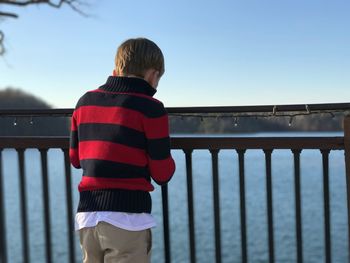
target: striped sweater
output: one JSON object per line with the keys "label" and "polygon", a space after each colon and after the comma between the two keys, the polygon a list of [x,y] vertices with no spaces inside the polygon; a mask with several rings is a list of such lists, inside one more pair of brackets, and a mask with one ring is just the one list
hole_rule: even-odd
{"label": "striped sweater", "polygon": [[175,170],[175,164],[170,153],[170,145],[168,119],[167,113],[162,103],[152,97],[156,91],[144,79],[123,77],[114,77],[110,76],[104,85],[83,95],[79,100],[73,114],[71,124],[70,149],[70,159],[73,166],[77,168],[82,168],[83,174],[82,179],[78,187],[80,194],[78,212],[105,211],[114,211],[136,213],[151,213],[151,198],[149,192],[154,190],[151,178],[158,184],[164,184],[169,181]]}

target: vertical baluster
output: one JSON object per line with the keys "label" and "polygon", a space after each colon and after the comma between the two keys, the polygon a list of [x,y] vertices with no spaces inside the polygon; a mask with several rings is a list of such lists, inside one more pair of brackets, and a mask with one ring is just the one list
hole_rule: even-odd
{"label": "vertical baluster", "polygon": [[323,171],[323,181],[324,199],[324,203],[325,233],[325,241],[326,263],[330,263],[331,261],[331,248],[330,223],[330,219],[329,188],[329,156],[330,150],[321,150],[322,155]]}
{"label": "vertical baluster", "polygon": [[272,186],[272,177],[271,164],[271,160],[272,150],[270,149],[265,149],[264,151],[265,155],[266,169],[266,182],[267,206],[268,228],[268,232],[269,254],[269,262],[271,263],[275,262],[274,247],[274,238],[273,217],[273,207]]}
{"label": "vertical baluster", "polygon": [[163,222],[164,240],[165,258],[165,262],[168,263],[172,262],[171,261],[170,239],[169,222],[168,195],[168,190],[167,185],[163,185],[161,188],[162,194],[162,198],[163,218]]}
{"label": "vertical baluster", "polygon": [[244,161],[244,155],[246,150],[242,149],[238,149],[237,151],[239,160],[239,172],[240,192],[240,200],[241,220],[241,238],[242,262],[244,263],[248,262],[247,247],[246,223],[246,210],[245,189],[245,182]]}
{"label": "vertical baluster", "polygon": [[348,220],[348,262],[350,262],[350,115],[349,115],[344,118],[344,137],[345,157],[345,161],[346,177],[347,197]]}
{"label": "vertical baluster", "polygon": [[75,255],[74,234],[74,230],[73,209],[72,189],[71,176],[71,170],[69,154],[68,149],[62,149],[64,154],[65,179],[66,197],[67,212],[68,234],[68,240],[69,262],[72,262],[71,263],[75,262]]}
{"label": "vertical baluster", "polygon": [[6,223],[5,218],[6,218],[5,214],[4,193],[3,179],[2,156],[2,150],[0,147],[0,262],[2,263],[6,263],[7,261],[7,252],[6,233]]}
{"label": "vertical baluster", "polygon": [[218,162],[218,154],[219,150],[215,149],[214,150],[210,150],[212,158],[212,163],[213,185],[213,195],[214,213],[215,233],[215,237],[216,259],[216,263],[220,263],[221,261],[221,236],[220,215],[220,210],[219,193]]}
{"label": "vertical baluster", "polygon": [[292,150],[294,157],[294,161],[295,183],[295,194],[296,216],[296,228],[297,250],[297,262],[299,263],[303,262],[303,253],[302,249],[303,245],[302,234],[302,221],[301,200],[300,179],[300,156],[301,150],[299,149],[294,149]]}
{"label": "vertical baluster", "polygon": [[41,160],[42,178],[43,197],[44,205],[44,212],[45,234],[45,240],[46,258],[46,262],[52,262],[51,253],[52,255],[51,248],[51,233],[50,212],[49,192],[48,175],[47,154],[48,149],[40,149]]}
{"label": "vertical baluster", "polygon": [[24,149],[17,149],[18,154],[19,168],[19,180],[20,202],[21,214],[22,236],[22,250],[23,262],[28,262],[30,261],[29,250],[28,227],[27,211],[27,207],[26,182],[25,174],[24,157]]}
{"label": "vertical baluster", "polygon": [[191,263],[195,263],[196,261],[196,256],[195,239],[194,218],[194,214],[193,193],[192,172],[192,151],[194,150],[184,150],[185,154],[186,162],[187,187],[188,209],[189,231],[190,253],[190,261]]}

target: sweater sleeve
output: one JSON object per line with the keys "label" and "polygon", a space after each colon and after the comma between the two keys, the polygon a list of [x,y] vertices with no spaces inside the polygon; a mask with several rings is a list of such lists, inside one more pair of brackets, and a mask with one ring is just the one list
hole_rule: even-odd
{"label": "sweater sleeve", "polygon": [[81,168],[80,164],[79,155],[79,142],[78,133],[77,122],[75,114],[75,111],[71,119],[70,144],[70,148],[69,151],[70,161],[72,165],[76,168]]}
{"label": "sweater sleeve", "polygon": [[160,106],[161,116],[153,117],[144,117],[143,124],[147,142],[148,167],[152,178],[157,184],[161,185],[166,184],[170,180],[173,175],[175,171],[175,163],[171,155],[170,148],[169,125],[168,117],[167,113],[162,104]]}

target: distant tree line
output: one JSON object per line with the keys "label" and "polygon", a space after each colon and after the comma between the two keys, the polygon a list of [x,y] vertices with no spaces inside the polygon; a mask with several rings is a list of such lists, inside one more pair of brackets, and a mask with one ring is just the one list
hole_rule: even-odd
{"label": "distant tree line", "polygon": [[[30,117],[6,117],[0,116],[0,136],[65,136],[69,134],[69,118],[63,117],[36,117],[32,118]],[[18,89],[11,88],[0,90],[0,109],[48,109],[52,108],[50,105],[41,99]]]}
{"label": "distant tree line", "polygon": [[210,117],[209,118],[203,117],[170,117],[170,127],[172,133],[203,133],[210,134],[217,133],[221,134],[230,133],[246,133],[269,132],[307,131],[339,131],[343,130],[343,114],[336,114],[332,115],[325,113],[326,114],[309,115],[297,116],[292,118],[292,123],[290,117],[239,117],[235,119],[235,117],[220,117],[216,118]]}

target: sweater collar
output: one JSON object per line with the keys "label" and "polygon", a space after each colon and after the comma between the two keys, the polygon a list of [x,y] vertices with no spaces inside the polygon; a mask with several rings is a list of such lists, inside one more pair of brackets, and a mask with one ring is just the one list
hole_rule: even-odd
{"label": "sweater collar", "polygon": [[118,92],[133,93],[137,93],[147,95],[152,97],[156,92],[156,88],[155,90],[148,82],[143,79],[134,77],[123,77],[109,76],[106,83],[103,85],[99,87],[99,89],[110,92]]}

